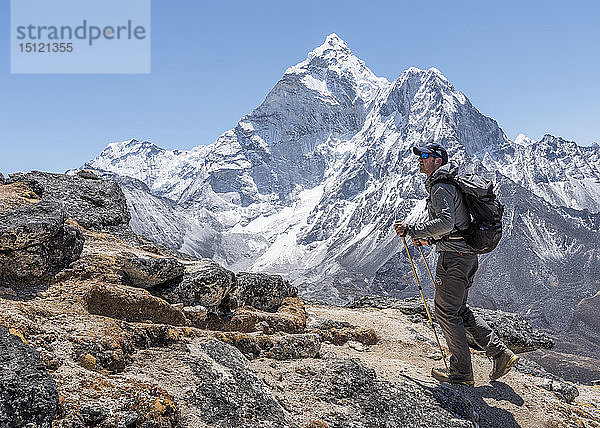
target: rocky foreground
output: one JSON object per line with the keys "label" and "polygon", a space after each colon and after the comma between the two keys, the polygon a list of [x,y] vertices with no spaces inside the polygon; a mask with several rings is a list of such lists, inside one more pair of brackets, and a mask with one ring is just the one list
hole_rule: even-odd
{"label": "rocky foreground", "polygon": [[[90,171],[71,176],[35,172],[0,178],[0,427],[38,426],[43,427],[377,427],[547,427],[600,426],[600,387],[573,385],[526,360],[499,382],[488,383],[489,363],[482,352],[474,350],[476,388],[442,386],[428,376],[431,367],[443,364],[419,300],[364,297],[343,308],[304,302],[286,280],[278,276],[253,273],[234,273],[207,259],[197,260],[160,246],[130,232],[126,200],[117,184],[99,179]],[[501,312],[478,309],[515,353],[553,347],[552,340],[530,326],[521,316]]]}

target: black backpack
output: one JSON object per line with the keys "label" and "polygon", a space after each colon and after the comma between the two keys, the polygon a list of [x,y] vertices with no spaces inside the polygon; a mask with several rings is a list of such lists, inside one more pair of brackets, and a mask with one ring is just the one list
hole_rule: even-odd
{"label": "black backpack", "polygon": [[481,254],[488,253],[495,249],[502,237],[502,218],[504,210],[504,206],[498,201],[493,191],[493,182],[474,174],[468,174],[461,176],[453,176],[446,175],[433,183],[447,183],[456,186],[461,192],[467,208],[471,217],[471,221],[467,229],[454,233],[453,236],[462,236],[467,244],[471,247],[474,253]]}

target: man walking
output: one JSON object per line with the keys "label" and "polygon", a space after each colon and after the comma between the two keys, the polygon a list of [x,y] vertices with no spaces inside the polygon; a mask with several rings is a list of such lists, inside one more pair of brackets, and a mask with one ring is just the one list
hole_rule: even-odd
{"label": "man walking", "polygon": [[467,304],[468,291],[478,267],[478,258],[458,232],[467,229],[470,221],[470,216],[460,191],[455,185],[448,183],[447,179],[456,176],[458,168],[448,162],[447,151],[439,144],[432,143],[421,147],[413,147],[413,153],[419,157],[420,172],[427,175],[425,186],[428,193],[427,208],[429,219],[425,222],[412,225],[398,222],[394,224],[397,234],[401,236],[410,235],[415,245],[420,246],[434,243],[439,254],[436,270],[434,302],[436,317],[441,327],[451,354],[450,359],[449,372],[445,369],[432,369],[432,375],[437,381],[470,385],[474,384],[472,365],[466,334],[467,331],[479,346],[486,350],[487,355],[493,358],[493,367],[489,376],[491,380],[496,380],[508,373],[520,358],[510,351],[483,319],[473,313]]}

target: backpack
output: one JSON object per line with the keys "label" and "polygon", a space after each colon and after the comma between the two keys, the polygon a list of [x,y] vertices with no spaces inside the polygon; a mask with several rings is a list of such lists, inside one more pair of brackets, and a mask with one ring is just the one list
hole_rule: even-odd
{"label": "backpack", "polygon": [[461,191],[467,209],[471,217],[471,221],[467,229],[458,231],[453,234],[463,237],[465,241],[472,249],[474,253],[481,254],[488,253],[495,249],[502,237],[502,218],[504,210],[504,206],[498,201],[493,191],[493,182],[475,174],[467,174],[462,176],[453,176],[447,175],[437,180],[432,184],[439,183],[445,183],[452,184]]}

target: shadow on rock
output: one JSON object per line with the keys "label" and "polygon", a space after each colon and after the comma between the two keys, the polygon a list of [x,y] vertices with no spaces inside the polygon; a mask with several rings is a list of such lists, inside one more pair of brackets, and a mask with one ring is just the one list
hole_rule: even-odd
{"label": "shadow on rock", "polygon": [[492,398],[498,401],[507,401],[515,405],[521,407],[524,403],[523,398],[514,391],[514,389],[505,383],[496,381],[489,385],[485,385],[473,388],[480,397]]}
{"label": "shadow on rock", "polygon": [[507,410],[489,405],[483,398],[493,398],[498,401],[508,401],[518,406],[523,405],[524,401],[510,386],[501,382],[496,382],[492,385],[473,387],[458,385],[451,385],[442,383],[434,387],[428,386],[406,375],[401,376],[430,392],[441,407],[464,419],[476,421],[479,426],[489,428],[520,428],[513,415]]}

